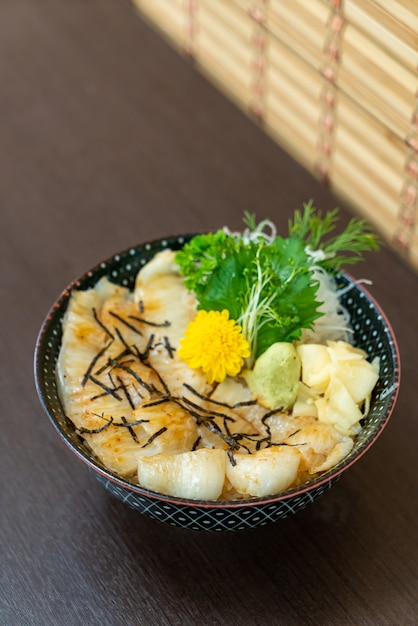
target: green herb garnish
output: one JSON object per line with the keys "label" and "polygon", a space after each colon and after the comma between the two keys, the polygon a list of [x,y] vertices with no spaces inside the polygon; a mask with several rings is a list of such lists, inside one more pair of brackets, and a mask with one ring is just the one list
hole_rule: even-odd
{"label": "green herb garnish", "polygon": [[364,220],[357,218],[351,219],[342,233],[324,238],[334,231],[338,223],[338,207],[330,211],[323,218],[321,212],[314,208],[312,201],[304,205],[304,212],[295,211],[293,222],[289,220],[289,237],[296,237],[304,243],[308,252],[314,253],[316,262],[327,270],[333,273],[338,272],[343,265],[352,264],[362,261],[364,252],[380,249],[377,236],[369,229]]}
{"label": "green herb garnish", "polygon": [[310,202],[305,204],[303,213],[296,211],[293,222],[289,221],[289,236],[285,238],[275,234],[273,227],[271,234],[265,232],[266,227],[271,227],[271,222],[265,220],[257,225],[255,217],[247,213],[244,219],[247,229],[242,233],[229,233],[226,229],[193,237],[176,255],[176,261],[187,288],[195,293],[199,309],[217,311],[228,310],[230,317],[242,325],[244,336],[251,346],[251,359],[255,361],[272,343],[294,341],[301,337],[302,329],[312,328],[313,322],[323,314],[318,310],[321,304],[317,299],[318,281],[313,272],[314,268],[319,266],[330,272],[338,272],[343,264],[354,263],[362,259],[365,251],[378,249],[377,237],[367,229],[364,221],[353,218],[341,234],[329,236],[338,223],[338,209],[328,212],[324,217]]}

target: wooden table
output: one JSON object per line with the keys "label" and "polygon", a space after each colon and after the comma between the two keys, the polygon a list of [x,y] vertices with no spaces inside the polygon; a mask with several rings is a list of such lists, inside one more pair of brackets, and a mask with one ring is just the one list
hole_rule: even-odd
{"label": "wooden table", "polygon": [[40,407],[33,382],[32,361],[36,334],[51,303],[69,282],[102,259],[138,243],[171,234],[229,226],[240,229],[244,209],[272,218],[283,231],[291,214],[311,197],[326,211],[339,202],[139,20],[127,0],[92,0],[83,2],[59,0],[4,0],[0,6],[0,52],[1,370],[1,594],[0,623],[6,626],[87,625],[330,624],[410,625],[418,623],[417,569],[417,338],[418,276],[388,248],[370,258],[354,274],[373,280],[371,291],[389,316],[399,341],[403,367],[400,397],[392,420],[374,447],[327,494],[296,515],[256,531],[214,534],[166,527],[133,511],[105,491],[59,440]]}

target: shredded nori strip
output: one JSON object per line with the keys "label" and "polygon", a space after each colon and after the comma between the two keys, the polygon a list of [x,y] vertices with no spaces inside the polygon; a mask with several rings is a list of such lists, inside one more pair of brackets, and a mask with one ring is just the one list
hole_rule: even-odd
{"label": "shredded nori strip", "polygon": [[[131,347],[127,346],[129,347],[126,348],[116,356],[112,358],[114,359],[112,360],[119,361],[125,357],[133,354],[132,351]],[[109,363],[110,365],[110,360]]]}
{"label": "shredded nori strip", "polygon": [[134,354],[131,346],[127,343],[119,329],[116,327],[115,326],[115,331],[120,341],[124,346],[125,347],[125,351],[130,354]]}
{"label": "shredded nori strip", "polygon": [[270,447],[271,445],[271,437],[267,437],[262,439],[261,439],[256,442],[256,451],[258,451],[262,448],[262,444],[265,443],[267,444],[266,447]]}
{"label": "shredded nori strip", "polygon": [[148,423],[151,421],[147,419],[137,419],[139,420],[120,422],[113,422],[113,425],[119,427],[131,427],[139,425],[144,423]]}
{"label": "shredded nori strip", "polygon": [[[109,395],[109,391],[107,390],[103,392],[90,397],[90,401],[92,401],[106,396]],[[120,385],[119,387],[114,387],[113,389],[115,392],[120,390],[121,389]],[[119,399],[121,400],[120,397]]]}
{"label": "shredded nori strip", "polygon": [[164,346],[166,349],[168,353],[170,358],[173,359],[174,357],[175,348],[172,347],[167,336],[164,336]]}
{"label": "shredded nori strip", "polygon": [[282,412],[278,409],[273,409],[275,410],[268,411],[261,419],[262,424],[265,426],[269,440],[271,441],[271,431],[270,427],[267,423],[268,419],[276,414]]}
{"label": "shredded nori strip", "polygon": [[270,447],[279,447],[284,446],[293,447],[297,447],[301,445],[306,445],[305,443],[295,444],[290,444],[286,442],[270,442]]}
{"label": "shredded nori strip", "polygon": [[[113,422],[113,417],[111,416],[104,426],[94,429],[90,429],[83,427],[77,428],[77,432],[84,434],[97,434],[107,429]],[[102,414],[101,416],[97,415],[97,417],[99,417],[103,419],[105,419]]]}
{"label": "shredded nori strip", "polygon": [[154,334],[151,334],[148,341],[147,345],[143,353],[138,352],[140,360],[144,360],[143,361],[147,359],[150,351],[152,349],[155,336]]}
{"label": "shredded nori strip", "polygon": [[191,406],[195,409],[199,410],[213,418],[219,417],[223,419],[224,421],[226,420],[234,422],[236,421],[236,419],[224,413],[209,410],[195,403],[186,397],[183,396],[182,399],[185,403]]}
{"label": "shredded nori strip", "polygon": [[198,436],[196,440],[195,441],[192,446],[191,451],[195,451],[198,447],[199,444],[201,440],[201,436]]}
{"label": "shredded nori strip", "polygon": [[[154,386],[149,386],[150,393],[153,391],[161,395],[163,393],[167,396],[171,394],[168,387],[164,380],[158,371],[149,363],[143,358],[145,353],[141,355],[138,350],[138,354],[140,355],[139,360],[154,373],[157,378],[161,384],[163,388],[163,392]],[[151,343],[148,341],[148,345]],[[147,346],[146,350],[148,350],[148,346]],[[151,337],[154,338],[153,334]]]}
{"label": "shredded nori strip", "polygon": [[[245,438],[245,434],[241,433],[232,433],[234,434],[229,433],[229,435],[235,442],[239,447],[244,449],[250,454],[252,453],[251,452],[247,445],[245,445],[242,443],[237,443],[241,441]],[[226,427],[226,424],[223,425]]]}
{"label": "shredded nori strip", "polygon": [[116,392],[115,388],[112,388],[106,385],[102,382],[90,374],[89,379],[89,380],[104,390],[109,395],[110,395],[119,401],[123,400],[121,399]]}
{"label": "shredded nori strip", "polygon": [[236,462],[233,454],[233,450],[231,449],[229,449],[227,453],[228,455],[229,460],[232,466],[235,467],[237,463]]}
{"label": "shredded nori strip", "polygon": [[256,404],[256,400],[252,400],[238,403],[231,405],[227,403],[218,401],[211,398],[200,393],[190,385],[187,383],[183,383],[184,388],[185,387],[192,393],[201,399],[210,403],[216,404],[216,405],[225,407],[233,410],[234,409],[246,406],[252,406]]}
{"label": "shredded nori strip", "polygon": [[[104,393],[94,395],[90,399],[91,401],[104,396],[109,395],[109,390],[111,389],[115,392],[119,391],[119,390],[123,389],[123,383],[117,386],[114,381],[113,379],[110,371],[108,371],[108,377],[110,381],[111,385],[111,386],[104,385],[105,389]],[[119,400],[123,400],[122,399],[118,397]]]}
{"label": "shredded nori strip", "polygon": [[147,442],[140,447],[144,448],[151,444],[155,439],[166,431],[167,431],[167,427],[162,427],[159,431],[155,432],[147,441]]}
{"label": "shredded nori strip", "polygon": [[117,379],[120,384],[121,387],[132,410],[136,409],[135,408],[135,405],[130,395],[127,387],[118,375]]}
{"label": "shredded nori strip", "polygon": [[198,424],[203,426],[209,430],[209,431],[218,436],[232,449],[238,449],[240,447],[232,436],[228,436],[228,434],[224,433],[217,423],[197,413],[193,412],[189,409],[189,413],[195,418]]}
{"label": "shredded nori strip", "polygon": [[[170,395],[170,391],[167,385],[162,377],[158,371],[154,368],[150,366],[152,370],[155,374],[160,382],[163,388],[165,397]],[[157,389],[158,393],[160,393]]]}
{"label": "shredded nori strip", "polygon": [[[120,365],[125,366],[123,365],[127,365],[138,362],[136,358],[129,358],[131,359],[120,360],[118,361]],[[113,366],[112,369],[114,369]],[[109,364],[108,365],[109,367]]]}
{"label": "shredded nori strip", "polygon": [[[118,361],[128,355],[132,355],[132,350],[128,347],[128,348],[123,350],[120,354],[114,357],[113,358],[114,361]],[[97,370],[95,371],[95,375],[97,376],[101,375],[104,371],[110,367],[111,367],[111,359],[107,359],[109,360],[102,366]]]}
{"label": "shredded nori strip", "polygon": [[170,396],[166,396],[156,400],[148,402],[147,403],[142,405],[142,408],[149,408],[172,401],[172,399]]}
{"label": "shredded nori strip", "polygon": [[237,444],[239,448],[243,448],[250,454],[251,454],[250,449],[242,443],[237,443],[242,440],[246,438],[244,433],[232,433],[230,432],[228,424],[226,420],[224,420],[223,423],[225,431],[229,439],[233,439],[236,444]]}
{"label": "shredded nori strip", "polygon": [[94,319],[106,334],[112,339],[114,339],[114,336],[108,328],[102,323],[98,317],[97,312],[95,308],[92,309]]}
{"label": "shredded nori strip", "polygon": [[171,326],[171,321],[170,323],[167,319],[162,323],[153,322],[133,315],[128,315],[128,318],[153,327],[163,328]]}
{"label": "shredded nori strip", "polygon": [[111,361],[112,365],[115,369],[121,369],[127,372],[132,376],[133,376],[136,381],[150,393],[154,391],[156,391],[155,388],[149,385],[130,367],[122,364],[112,359]]}
{"label": "shredded nori strip", "polygon": [[81,383],[83,387],[84,387],[88,380],[93,369],[98,361],[105,353],[112,344],[114,340],[114,338],[112,338],[93,358],[88,367],[84,375]]}
{"label": "shredded nori strip", "polygon": [[[109,311],[109,314],[116,319],[126,326],[128,328],[138,334],[142,336],[143,334],[141,331],[132,324],[131,324],[121,316],[113,311]],[[132,318],[132,315],[127,317]]]}
{"label": "shredded nori strip", "polygon": [[[136,433],[132,429],[132,427],[145,423],[149,423],[151,421],[146,419],[141,419],[133,421],[128,421],[123,415],[121,418],[123,422],[115,422],[113,416],[111,416],[104,426],[94,429],[90,429],[83,427],[77,428],[77,432],[85,434],[97,434],[105,430],[111,426],[128,428],[136,442],[138,442]],[[101,416],[96,416],[105,419],[102,414]]]}
{"label": "shredded nori strip", "polygon": [[131,424],[129,424],[124,416],[121,416],[122,421],[127,428],[132,438],[135,442],[135,443],[139,443],[138,438],[134,430],[133,429]]}

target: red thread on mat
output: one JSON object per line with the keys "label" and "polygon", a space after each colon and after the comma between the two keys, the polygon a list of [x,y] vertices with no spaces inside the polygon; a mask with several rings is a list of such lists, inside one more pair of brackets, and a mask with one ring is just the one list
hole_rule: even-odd
{"label": "red thread on mat", "polygon": [[264,34],[260,36],[260,33],[256,33],[253,39],[253,42],[256,49],[260,52],[264,50],[266,45],[266,39]]}
{"label": "red thread on mat", "polygon": [[331,146],[329,142],[330,141],[324,140],[321,143],[321,151],[328,157],[330,156],[331,152]]}
{"label": "red thread on mat", "polygon": [[257,56],[254,60],[252,65],[254,69],[258,75],[264,74],[265,66],[265,59],[261,56]]}
{"label": "red thread on mat", "polygon": [[409,151],[405,165],[405,179],[400,199],[400,204],[397,219],[397,229],[394,238],[394,244],[403,254],[408,255],[412,246],[416,241],[416,237],[418,225],[418,119],[418,92],[415,93],[415,106],[411,116],[411,120],[409,132],[405,139]]}
{"label": "red thread on mat", "polygon": [[335,95],[331,90],[327,90],[324,95],[324,101],[326,105],[329,109],[333,109],[335,105]]}
{"label": "red thread on mat", "polygon": [[407,213],[405,213],[405,214],[401,216],[401,220],[407,229],[409,229],[413,224],[413,217],[411,214]]}
{"label": "red thread on mat", "polygon": [[414,161],[410,161],[407,165],[407,174],[413,178],[414,179],[416,179],[418,176],[418,163]]}
{"label": "red thread on mat", "polygon": [[413,138],[408,138],[407,140],[407,144],[410,148],[416,152],[418,152],[418,143],[417,139]]}
{"label": "red thread on mat", "polygon": [[342,30],[344,24],[344,20],[341,14],[336,14],[333,18],[332,20],[331,29],[333,33],[335,33],[339,34]]}
{"label": "red thread on mat", "polygon": [[336,74],[333,68],[331,67],[325,67],[323,70],[323,74],[326,79],[330,82],[335,82],[336,76]]}
{"label": "red thread on mat", "polygon": [[186,40],[184,45],[184,49],[186,53],[192,57],[196,55],[196,39],[198,28],[196,18],[198,0],[186,0],[184,5],[186,14],[186,21],[185,32]]}
{"label": "red thread on mat", "polygon": [[396,242],[398,248],[404,253],[408,251],[409,245],[409,238],[406,232],[399,232],[395,237],[395,244]]}
{"label": "red thread on mat", "polygon": [[411,185],[408,185],[406,189],[405,196],[406,202],[408,205],[412,205],[415,203],[417,196],[417,189]]}
{"label": "red thread on mat", "polygon": [[332,60],[333,61],[335,62],[339,61],[339,50],[335,43],[331,43],[329,47],[329,53]]}
{"label": "red thread on mat", "polygon": [[[397,227],[394,239],[394,244],[402,254],[409,254],[412,239],[418,220],[417,208],[418,200],[418,167],[417,156],[415,148],[417,141],[414,137],[409,137],[406,144],[412,149],[405,167],[405,181],[401,195],[401,200],[397,220]],[[416,128],[412,127],[412,132],[416,133]]]}
{"label": "red thread on mat", "polygon": [[324,127],[328,134],[330,134],[333,132],[334,128],[334,118],[330,115],[326,115],[323,121],[323,123]]}
{"label": "red thread on mat", "polygon": [[253,20],[259,24],[264,24],[266,19],[265,14],[260,7],[256,6],[252,7],[249,11],[249,13]]}
{"label": "red thread on mat", "polygon": [[330,10],[327,25],[327,30],[323,48],[324,56],[321,72],[325,80],[321,97],[321,103],[322,107],[319,122],[318,153],[317,169],[319,176],[323,182],[328,182],[331,177],[331,172],[336,124],[338,81],[338,73],[341,54],[341,43],[345,22],[341,10],[341,2],[329,2]]}

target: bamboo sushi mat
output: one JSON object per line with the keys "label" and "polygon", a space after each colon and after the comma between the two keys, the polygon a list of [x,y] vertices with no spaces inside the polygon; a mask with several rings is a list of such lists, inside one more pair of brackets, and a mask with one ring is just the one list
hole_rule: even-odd
{"label": "bamboo sushi mat", "polygon": [[307,169],[326,184],[358,214],[370,222],[387,242],[418,270],[418,3],[413,0],[133,0],[140,14],[153,24],[181,52],[193,58],[199,70],[241,108],[259,122],[267,133]]}

